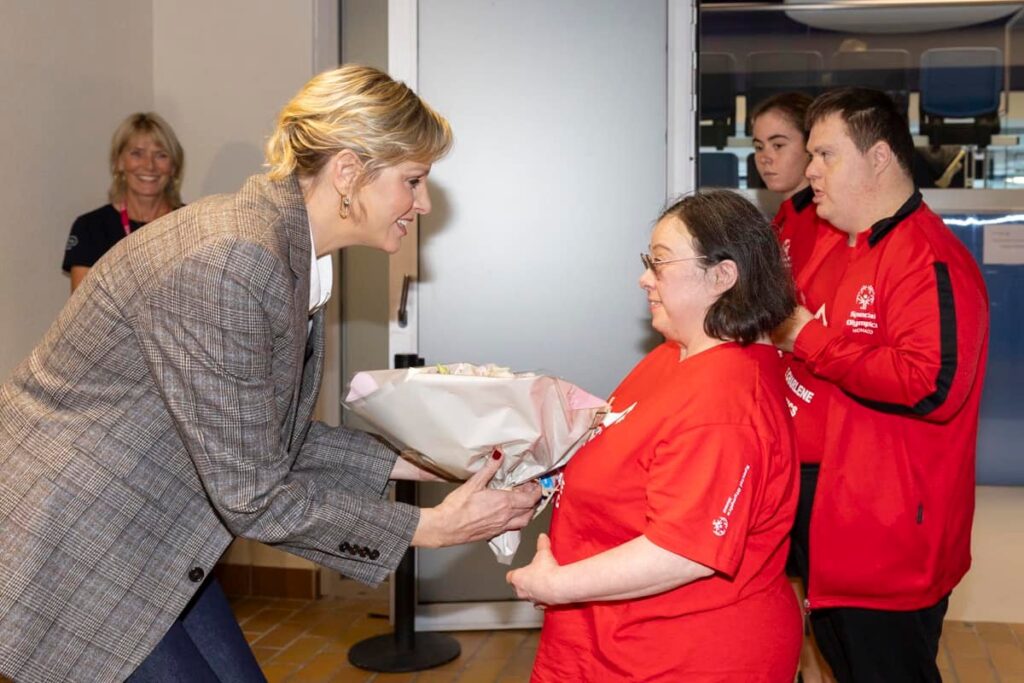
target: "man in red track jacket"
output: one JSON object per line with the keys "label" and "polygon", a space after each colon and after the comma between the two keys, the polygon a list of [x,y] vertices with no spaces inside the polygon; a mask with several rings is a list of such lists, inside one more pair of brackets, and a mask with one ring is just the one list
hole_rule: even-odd
{"label": "man in red track jacket", "polygon": [[830,299],[814,314],[801,306],[775,336],[777,345],[838,389],[826,415],[824,451],[811,514],[808,601],[815,637],[839,681],[941,681],[934,661],[949,594],[969,568],[977,427],[988,340],[988,299],[975,259],[923,201],[909,174],[913,145],[907,124],[886,94],[850,87],[819,96],[808,112],[810,164],[807,169],[819,215],[845,234],[845,239],[819,241],[808,265],[836,284]]}

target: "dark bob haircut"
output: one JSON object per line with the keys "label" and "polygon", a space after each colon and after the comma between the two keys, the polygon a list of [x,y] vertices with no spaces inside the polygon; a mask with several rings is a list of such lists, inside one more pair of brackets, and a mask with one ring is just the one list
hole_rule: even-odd
{"label": "dark bob haircut", "polygon": [[717,190],[691,194],[675,202],[664,211],[659,218],[674,217],[681,221],[693,238],[693,246],[697,254],[706,258],[698,263],[705,269],[728,259],[736,263],[738,272],[737,283],[708,308],[703,329],[711,337],[727,341],[733,340],[745,345],[755,342],[787,319],[796,305],[794,287],[789,269],[785,264],[777,238],[768,221],[752,203],[734,192]]}
{"label": "dark bob haircut", "polygon": [[856,87],[846,87],[825,92],[814,100],[807,112],[806,125],[808,131],[818,122],[833,114],[838,114],[845,124],[849,136],[861,154],[866,154],[878,141],[884,141],[892,150],[899,164],[908,175],[912,172],[914,146],[908,123],[890,96],[879,90]]}

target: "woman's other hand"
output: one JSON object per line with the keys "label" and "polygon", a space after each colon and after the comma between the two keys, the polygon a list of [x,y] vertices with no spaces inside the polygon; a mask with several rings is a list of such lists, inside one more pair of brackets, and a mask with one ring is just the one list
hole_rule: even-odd
{"label": "woman's other hand", "polygon": [[555,575],[559,565],[552,554],[550,540],[547,535],[542,533],[538,538],[536,554],[530,564],[519,569],[509,571],[506,576],[506,581],[512,585],[518,598],[528,600],[538,608],[543,609],[550,605],[560,604],[566,601],[559,595],[555,585]]}
{"label": "woman's other hand", "polygon": [[541,487],[534,482],[508,490],[488,489],[487,485],[498,470],[501,463],[501,454],[496,452],[494,457],[488,460],[482,468],[463,484],[448,495],[437,507],[421,509],[420,521],[412,540],[412,545],[419,547],[443,547],[492,538],[505,531],[521,529],[529,522],[541,495]]}

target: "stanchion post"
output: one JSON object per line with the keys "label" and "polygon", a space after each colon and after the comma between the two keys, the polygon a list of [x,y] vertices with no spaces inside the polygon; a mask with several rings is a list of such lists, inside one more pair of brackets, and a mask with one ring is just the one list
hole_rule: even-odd
{"label": "stanchion post", "polygon": [[[372,671],[393,673],[418,671],[439,666],[460,656],[459,642],[447,634],[435,633],[416,633],[415,625],[416,589],[415,550],[409,547],[394,574],[394,633],[370,638],[357,643],[350,648],[348,655],[349,662],[359,668]],[[400,481],[396,483],[396,502],[417,505],[416,486],[414,482]],[[395,359],[395,368],[402,368],[422,366],[424,361],[414,354],[396,354]]]}

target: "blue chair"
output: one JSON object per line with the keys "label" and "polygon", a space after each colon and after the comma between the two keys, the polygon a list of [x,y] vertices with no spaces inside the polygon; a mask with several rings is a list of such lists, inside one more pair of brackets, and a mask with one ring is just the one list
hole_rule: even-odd
{"label": "blue chair", "polygon": [[735,135],[736,125],[736,105],[738,70],[735,58],[729,53],[706,52],[699,55],[700,67],[700,89],[699,93],[700,111],[700,145],[724,149],[727,144],[728,136]]}
{"label": "blue chair", "polygon": [[1000,131],[999,112],[1003,75],[1003,62],[1001,49],[989,47],[971,48],[936,48],[923,52],[921,58],[920,104],[919,108],[921,133],[928,136],[931,145],[973,145],[986,148],[991,142],[992,135]]}
{"label": "blue chair", "polygon": [[739,171],[737,158],[734,154],[726,152],[699,153],[699,187],[739,188]]}
{"label": "blue chair", "polygon": [[831,85],[838,87],[856,86],[876,89],[887,93],[894,101],[904,117],[908,117],[910,93],[909,87],[911,59],[908,51],[900,49],[872,49],[857,51],[835,52],[830,59]]}
{"label": "blue chair", "polygon": [[750,114],[760,102],[777,93],[793,91],[806,93],[814,98],[822,92],[822,78],[824,70],[824,59],[818,51],[765,51],[749,53],[746,60],[746,112],[745,135],[751,135]]}

